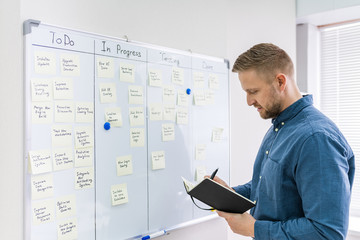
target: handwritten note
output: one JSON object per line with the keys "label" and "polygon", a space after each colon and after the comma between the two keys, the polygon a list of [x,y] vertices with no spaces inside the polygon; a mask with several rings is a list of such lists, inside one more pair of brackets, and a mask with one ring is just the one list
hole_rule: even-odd
{"label": "handwritten note", "polygon": [[186,108],[178,108],[177,111],[177,121],[176,119],[177,124],[184,124],[184,125],[188,124],[188,109]]}
{"label": "handwritten note", "polygon": [[34,68],[36,73],[41,74],[55,75],[56,73],[56,64],[55,53],[51,52],[47,52],[39,51],[34,53]]}
{"label": "handwritten note", "polygon": [[178,90],[178,94],[177,103],[179,106],[188,106],[188,96],[185,90]]}
{"label": "handwritten note", "polygon": [[51,172],[52,171],[51,158],[51,151],[49,150],[42,150],[38,151],[29,151],[29,160],[31,172],[33,174],[38,174],[42,173]]}
{"label": "handwritten note", "polygon": [[63,196],[56,199],[56,213],[57,219],[66,218],[74,216],[76,216],[76,199],[75,195],[66,195],[68,196]]}
{"label": "handwritten note", "polygon": [[114,78],[114,73],[113,60],[112,58],[104,57],[97,57],[96,66],[97,64],[97,77],[102,78]]}
{"label": "handwritten note", "polygon": [[162,74],[161,70],[150,69],[149,72],[148,76],[149,78],[149,85],[155,87],[161,87],[162,85]]}
{"label": "handwritten note", "polygon": [[54,99],[69,100],[73,99],[74,92],[73,85],[73,80],[71,79],[55,78],[53,81],[53,87]]}
{"label": "handwritten note", "polygon": [[75,115],[74,104],[72,101],[56,101],[54,105],[55,115],[55,122],[74,122]]}
{"label": "handwritten note", "polygon": [[197,144],[195,148],[195,160],[205,160],[206,158],[206,144]]}
{"label": "handwritten note", "polygon": [[224,129],[222,128],[213,128],[212,137],[212,142],[220,142],[222,139],[222,134]]}
{"label": "handwritten note", "polygon": [[152,170],[164,169],[165,167],[165,152],[163,151],[156,151],[151,153],[152,159]]}
{"label": "handwritten note", "polygon": [[57,240],[71,240],[78,239],[77,220],[76,218],[71,218],[73,219],[65,219],[59,222],[58,223],[58,228],[57,226],[58,232],[58,236]]}
{"label": "handwritten note", "polygon": [[93,148],[91,147],[89,148],[75,149],[75,167],[80,167],[93,166]]}
{"label": "handwritten note", "polygon": [[75,147],[78,149],[79,148],[84,148],[93,147],[94,145],[94,137],[93,130],[92,126],[79,126],[74,128],[75,143]]}
{"label": "handwritten note", "polygon": [[206,105],[211,105],[215,103],[215,94],[213,90],[207,89],[204,92]]}
{"label": "handwritten note", "polygon": [[111,186],[111,190],[112,206],[123,204],[128,202],[129,201],[128,197],[127,184],[125,183],[123,184],[113,185]]}
{"label": "handwritten note", "polygon": [[100,102],[103,103],[115,103],[117,99],[116,88],[116,84],[114,83],[101,83],[99,84],[100,98]]}
{"label": "handwritten note", "polygon": [[175,129],[174,124],[162,124],[162,141],[171,141],[175,140]]}
{"label": "handwritten note", "polygon": [[120,81],[124,82],[128,82],[132,83],[135,82],[135,66],[132,64],[124,63],[120,63]]}
{"label": "handwritten note", "polygon": [[67,76],[80,76],[80,60],[79,55],[71,54],[66,54],[62,53],[60,57],[61,67],[61,71],[62,75]]}
{"label": "handwritten note", "polygon": [[130,107],[129,110],[130,126],[143,126],[145,124],[144,115],[144,108],[142,107]]}
{"label": "handwritten note", "polygon": [[180,85],[184,85],[184,73],[183,69],[178,68],[174,67],[172,71],[172,82],[175,84]]}
{"label": "handwritten note", "polygon": [[151,121],[161,121],[163,118],[163,109],[162,104],[150,104],[148,110],[149,108],[149,116]]}
{"label": "handwritten note", "polygon": [[32,198],[33,200],[45,198],[52,197],[54,193],[53,176],[52,174],[46,174],[44,175],[35,175],[31,177],[31,186]]}
{"label": "handwritten note", "polygon": [[63,147],[72,146],[72,126],[70,125],[56,125],[52,127],[52,146],[55,147]]}
{"label": "handwritten note", "polygon": [[110,108],[105,108],[105,120],[111,124],[111,126],[116,127],[121,127],[123,123],[122,124],[122,119],[121,108],[119,107],[114,107]]}
{"label": "handwritten note", "polygon": [[133,173],[132,155],[128,155],[126,156],[117,157],[116,159],[117,173],[117,176],[120,176],[129,175]]}
{"label": "handwritten note", "polygon": [[163,120],[166,120],[175,122],[176,113],[175,109],[176,110],[174,105],[164,105],[163,108]]}
{"label": "handwritten note", "polygon": [[193,78],[194,88],[204,88],[205,84],[204,75],[204,73],[200,72],[194,72],[193,74]]}
{"label": "handwritten note", "polygon": [[50,199],[48,200],[32,202],[32,208],[31,206],[33,223],[35,225],[43,224],[45,223],[52,222],[54,219],[54,200]]}
{"label": "handwritten note", "polygon": [[214,74],[209,74],[209,88],[212,89],[219,89],[220,84],[219,83],[218,75]]}
{"label": "handwritten note", "polygon": [[34,102],[32,105],[32,123],[37,124],[48,124],[53,122],[53,104],[50,102]]}
{"label": "handwritten note", "polygon": [[53,152],[53,167],[54,171],[58,171],[68,169],[73,168],[74,164],[73,149],[71,148],[62,148],[60,149],[54,149]]}
{"label": "handwritten note", "polygon": [[128,91],[129,89],[129,104],[143,104],[143,87],[141,86],[129,86]]}
{"label": "handwritten note", "polygon": [[207,102],[206,101],[205,94],[203,90],[198,90],[194,92],[194,101],[195,105],[200,106],[205,106]]}
{"label": "handwritten note", "polygon": [[171,104],[175,103],[175,88],[172,86],[164,86],[163,89],[163,102],[168,104],[171,103]]}
{"label": "handwritten note", "polygon": [[143,147],[145,143],[145,136],[144,129],[142,128],[130,128],[130,146],[133,147]]}
{"label": "handwritten note", "polygon": [[198,166],[196,169],[195,177],[195,181],[202,181],[207,174],[206,173],[206,168],[203,166]]}
{"label": "handwritten note", "polygon": [[80,190],[78,189],[82,189],[93,188],[94,184],[94,168],[92,167],[85,167],[83,168],[76,168],[75,173],[75,189]]}
{"label": "handwritten note", "polygon": [[94,121],[94,104],[91,102],[78,102],[76,103],[75,116],[75,121],[79,123],[90,123]]}
{"label": "handwritten note", "polygon": [[32,101],[51,101],[53,98],[53,82],[48,79],[32,79],[31,82],[31,87]]}

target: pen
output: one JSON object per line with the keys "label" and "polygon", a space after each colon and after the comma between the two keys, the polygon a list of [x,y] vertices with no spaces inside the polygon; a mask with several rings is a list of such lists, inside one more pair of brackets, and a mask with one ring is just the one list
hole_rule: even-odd
{"label": "pen", "polygon": [[217,168],[211,175],[210,179],[214,179],[215,176],[219,168]]}
{"label": "pen", "polygon": [[142,240],[152,239],[156,237],[161,236],[166,234],[166,231],[165,230],[161,230],[163,231],[156,232],[146,236],[142,237]]}

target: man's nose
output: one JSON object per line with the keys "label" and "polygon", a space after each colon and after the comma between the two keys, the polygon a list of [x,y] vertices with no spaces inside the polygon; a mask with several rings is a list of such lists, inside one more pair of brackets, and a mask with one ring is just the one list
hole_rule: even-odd
{"label": "man's nose", "polygon": [[250,106],[254,105],[255,101],[256,103],[255,99],[248,94],[247,95],[247,104]]}

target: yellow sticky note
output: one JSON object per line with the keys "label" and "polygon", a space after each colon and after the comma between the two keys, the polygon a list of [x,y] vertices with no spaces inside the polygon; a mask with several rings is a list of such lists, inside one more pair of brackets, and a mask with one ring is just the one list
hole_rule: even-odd
{"label": "yellow sticky note", "polygon": [[35,225],[43,224],[45,223],[52,222],[54,219],[54,200],[50,199],[49,200],[39,201],[33,201],[31,206],[33,223]]}
{"label": "yellow sticky note", "polygon": [[195,181],[201,181],[205,178],[203,177],[206,176],[206,168],[203,166],[198,166],[196,169],[195,177]]}
{"label": "yellow sticky note", "polygon": [[177,124],[184,124],[184,125],[188,124],[188,109],[186,108],[178,108],[177,111]]}
{"label": "yellow sticky note", "polygon": [[52,146],[55,147],[65,147],[72,146],[72,125],[54,125],[52,128]]}
{"label": "yellow sticky note", "polygon": [[120,63],[120,81],[124,82],[128,82],[132,83],[135,82],[135,65],[126,63]]}
{"label": "yellow sticky note", "polygon": [[53,97],[53,83],[51,80],[47,79],[32,79],[31,82],[31,89],[32,101],[52,101]]}
{"label": "yellow sticky note", "polygon": [[116,83],[101,83],[100,85],[99,83],[100,99],[100,103],[115,103],[117,99]]}
{"label": "yellow sticky note", "polygon": [[150,104],[149,109],[148,107],[149,111],[149,116],[151,121],[159,121],[163,120],[163,108],[162,104]]}
{"label": "yellow sticky note", "polygon": [[212,137],[212,142],[220,142],[222,139],[222,134],[224,129],[222,128],[213,128]]}
{"label": "yellow sticky note", "polygon": [[196,145],[195,154],[195,160],[205,160],[206,158],[206,144],[198,144]]}
{"label": "yellow sticky note", "polygon": [[63,196],[56,199],[56,213],[57,219],[66,218],[74,216],[76,216],[76,199],[75,195],[66,195],[68,196]]}
{"label": "yellow sticky note", "polygon": [[164,169],[165,167],[165,152],[163,151],[154,151],[156,152],[152,152],[151,157],[152,155],[152,170]]}
{"label": "yellow sticky note", "polygon": [[145,136],[144,129],[142,128],[130,128],[130,146],[133,147],[143,147],[145,143]]}
{"label": "yellow sticky note", "polygon": [[189,95],[187,94],[185,90],[178,90],[178,92],[177,105],[182,106],[188,106],[188,99]]}
{"label": "yellow sticky note", "polygon": [[80,189],[93,188],[94,184],[94,168],[92,167],[85,167],[83,168],[77,168],[75,171],[75,189]]}
{"label": "yellow sticky note", "polygon": [[68,169],[73,168],[74,165],[73,150],[70,146],[69,148],[63,148],[53,149],[53,167],[54,171],[58,171]]}
{"label": "yellow sticky note", "polygon": [[175,88],[172,86],[164,86],[163,89],[163,103],[168,104],[175,104]]}
{"label": "yellow sticky note", "polygon": [[36,175],[31,177],[31,185],[32,199],[34,199],[32,200],[52,197],[54,193],[53,176],[52,174],[47,174],[43,175]]}
{"label": "yellow sticky note", "polygon": [[54,99],[65,100],[69,100],[73,99],[74,93],[73,85],[73,81],[72,79],[64,78],[54,78],[53,81],[53,91]]}
{"label": "yellow sticky note", "polygon": [[84,148],[93,147],[94,145],[94,138],[93,127],[89,125],[90,126],[82,126],[76,127],[74,128],[75,146],[77,149],[80,148]]}
{"label": "yellow sticky note", "polygon": [[114,73],[113,60],[112,58],[104,57],[97,57],[96,63],[97,67],[97,77],[102,78],[114,78]]}
{"label": "yellow sticky note", "polygon": [[75,121],[79,123],[90,123],[94,122],[94,104],[91,102],[78,102],[76,103],[75,116]]}
{"label": "yellow sticky note", "polygon": [[93,149],[94,148],[90,147],[89,148],[75,149],[75,167],[80,167],[93,166]]}
{"label": "yellow sticky note", "polygon": [[143,87],[141,86],[129,86],[128,88],[129,94],[129,104],[143,104],[143,98],[144,100],[143,93]]}
{"label": "yellow sticky note", "polygon": [[51,151],[49,150],[42,150],[38,151],[29,151],[29,158],[31,173],[34,174],[38,174],[42,173],[51,172],[52,171],[51,158]]}
{"label": "yellow sticky note", "polygon": [[214,74],[209,74],[209,88],[212,89],[219,89],[220,84],[219,83],[218,75]]}
{"label": "yellow sticky note", "polygon": [[55,75],[56,73],[56,62],[55,53],[52,52],[38,51],[34,53],[34,68],[36,73],[40,74]]}
{"label": "yellow sticky note", "polygon": [[105,121],[110,123],[112,127],[121,127],[123,123],[122,124],[122,119],[121,108],[119,107],[113,107],[111,108],[105,108]]}
{"label": "yellow sticky note", "polygon": [[194,88],[204,88],[205,84],[205,82],[204,73],[202,72],[194,72],[193,74],[193,78]]}
{"label": "yellow sticky note", "polygon": [[174,124],[162,124],[162,141],[171,141],[175,140],[175,129]]}
{"label": "yellow sticky note", "polygon": [[133,173],[132,156],[133,155],[128,155],[126,156],[117,157],[116,159],[117,173],[117,176],[129,175]]}
{"label": "yellow sticky note", "polygon": [[55,101],[54,106],[55,118],[55,122],[62,122],[60,123],[69,122],[74,122],[75,118],[75,114],[74,103],[71,101]]}
{"label": "yellow sticky note", "polygon": [[61,74],[65,76],[80,76],[80,59],[79,55],[73,54],[67,54],[63,53],[62,55],[61,53],[60,60]]}
{"label": "yellow sticky note", "polygon": [[65,219],[59,222],[58,223],[58,236],[57,240],[71,240],[78,239],[77,220],[76,218],[71,218],[73,219]]}
{"label": "yellow sticky note", "polygon": [[129,202],[128,196],[127,185],[126,183],[122,184],[114,185],[111,186],[111,190],[112,204],[113,206],[123,204]]}
{"label": "yellow sticky note", "polygon": [[176,113],[175,109],[176,110],[174,105],[164,105],[163,108],[163,120],[173,121],[175,122]]}
{"label": "yellow sticky note", "polygon": [[37,124],[48,124],[53,122],[53,103],[51,102],[33,102],[31,112],[32,110],[32,123]]}
{"label": "yellow sticky note", "polygon": [[184,85],[184,71],[183,69],[174,67],[172,71],[172,82],[175,84],[180,85]]}
{"label": "yellow sticky note", "polygon": [[148,74],[149,80],[149,85],[152,86],[157,87],[161,87],[162,85],[162,74],[161,70],[150,69]]}
{"label": "yellow sticky note", "polygon": [[129,110],[129,112],[130,126],[143,126],[145,124],[144,115],[144,108],[142,107],[130,107]]}

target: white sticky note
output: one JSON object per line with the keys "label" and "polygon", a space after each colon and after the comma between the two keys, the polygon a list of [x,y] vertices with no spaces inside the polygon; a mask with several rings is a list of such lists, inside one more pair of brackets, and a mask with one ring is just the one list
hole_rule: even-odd
{"label": "white sticky note", "polygon": [[92,123],[94,120],[94,106],[93,102],[78,102],[76,103],[75,116],[75,121],[79,123]]}
{"label": "white sticky note", "polygon": [[34,200],[39,199],[52,197],[54,193],[53,176],[52,174],[46,174],[44,175],[37,175],[31,176],[31,185],[32,199]]}
{"label": "white sticky note", "polygon": [[196,169],[195,177],[195,181],[202,181],[206,175],[206,168],[203,166],[198,166]]}
{"label": "white sticky note", "polygon": [[36,225],[42,224],[54,221],[54,200],[50,199],[47,200],[41,201],[34,201],[33,200],[31,209],[32,213],[33,224]]}
{"label": "white sticky note", "polygon": [[215,103],[215,94],[213,90],[209,89],[205,90],[204,92],[206,105],[211,105]]}
{"label": "white sticky note", "polygon": [[71,218],[73,219],[65,219],[59,222],[58,223],[58,228],[57,226],[58,232],[58,236],[57,240],[73,240],[78,239],[77,220],[76,218]]}
{"label": "white sticky note", "polygon": [[117,176],[120,176],[129,175],[133,173],[132,155],[128,155],[126,156],[117,157],[116,159],[117,173]]}
{"label": "white sticky note", "polygon": [[71,148],[60,148],[56,149],[53,149],[53,167],[54,171],[66,170],[67,169],[73,168],[74,164],[73,149]]}
{"label": "white sticky note", "polygon": [[63,196],[56,199],[56,213],[57,219],[67,218],[69,217],[76,216],[76,199],[75,195],[66,195],[68,196]]}
{"label": "white sticky note", "polygon": [[114,73],[113,60],[112,58],[104,57],[97,57],[96,63],[97,67],[97,77],[102,78],[114,78]]}
{"label": "white sticky note", "polygon": [[94,168],[92,167],[85,167],[83,168],[76,168],[75,171],[75,189],[80,190],[78,189],[82,189],[93,188],[94,184]]}
{"label": "white sticky note", "polygon": [[188,106],[188,100],[189,96],[186,92],[185,90],[178,90],[178,92],[177,105],[182,106]]}
{"label": "white sticky note", "polygon": [[126,63],[120,63],[120,81],[124,82],[128,82],[133,83],[135,82],[135,65]]}
{"label": "white sticky note", "polygon": [[112,127],[121,127],[123,123],[122,124],[122,119],[121,108],[119,107],[113,107],[111,108],[105,108],[105,121],[110,123]]}
{"label": "white sticky note", "polygon": [[163,151],[156,151],[151,153],[152,159],[152,170],[164,169],[165,167],[165,152]]}
{"label": "white sticky note", "polygon": [[195,148],[195,160],[205,160],[206,158],[206,144],[197,144]]}
{"label": "white sticky note", "polygon": [[52,128],[52,146],[55,147],[65,147],[72,146],[72,126],[70,125],[54,125]]}
{"label": "white sticky note", "polygon": [[129,95],[129,104],[143,104],[143,97],[144,99],[143,92],[143,87],[141,86],[130,86],[128,87]]}
{"label": "white sticky note", "polygon": [[71,54],[67,54],[63,53],[62,55],[61,53],[60,60],[61,74],[65,76],[80,76],[80,59],[79,55]]}
{"label": "white sticky note", "polygon": [[75,116],[74,103],[71,101],[55,101],[54,106],[55,118],[55,122],[62,122],[60,123],[69,122],[74,122]]}
{"label": "white sticky note", "polygon": [[174,104],[175,102],[175,96],[176,96],[175,92],[175,88],[172,86],[164,86],[163,89],[163,103],[170,104]]}
{"label": "white sticky note", "polygon": [[32,123],[37,124],[48,124],[53,122],[53,103],[51,102],[34,102],[32,105]]}
{"label": "white sticky note", "polygon": [[174,124],[162,124],[162,141],[171,141],[175,140],[175,129]]}
{"label": "white sticky note", "polygon": [[117,99],[116,84],[114,83],[101,83],[99,84],[100,98],[100,102],[103,103],[115,103]]}
{"label": "white sticky note", "polygon": [[148,74],[149,80],[149,86],[160,87],[162,86],[162,74],[161,70],[150,69]]}
{"label": "white sticky note", "polygon": [[51,172],[52,171],[51,156],[51,151],[49,150],[42,150],[38,151],[29,151],[29,160],[31,172],[33,174],[38,174],[42,173]]}
{"label": "white sticky note", "polygon": [[176,113],[175,109],[176,110],[174,105],[164,105],[163,108],[163,120],[166,120],[175,122]]}
{"label": "white sticky note", "polygon": [[31,82],[31,89],[32,101],[52,101],[53,97],[53,83],[51,80],[47,79],[32,79]]}
{"label": "white sticky note", "polygon": [[65,100],[69,100],[73,99],[74,93],[73,85],[73,81],[72,79],[60,78],[55,78],[53,81],[53,89],[54,99]]}
{"label": "white sticky note", "polygon": [[114,185],[111,186],[111,190],[112,206],[123,204],[129,202],[128,196],[127,185],[126,183],[122,184]]}
{"label": "white sticky note", "polygon": [[163,108],[162,104],[150,104],[148,109],[149,111],[149,116],[151,121],[159,121],[163,120]]}
{"label": "white sticky note", "polygon": [[143,147],[145,143],[145,136],[144,129],[142,128],[130,128],[130,146],[133,147]]}
{"label": "white sticky note", "polygon": [[84,148],[93,147],[94,145],[94,140],[93,127],[89,125],[90,126],[79,126],[74,128],[75,146],[77,149],[80,148]]}
{"label": "white sticky note", "polygon": [[174,67],[172,70],[172,83],[179,85],[184,85],[184,71],[183,69]]}
{"label": "white sticky note", "polygon": [[204,88],[205,84],[204,73],[200,72],[194,72],[193,74],[193,78],[194,88]]}
{"label": "white sticky note", "polygon": [[181,124],[185,125],[188,124],[188,109],[186,108],[178,108],[177,111],[177,118],[176,120],[177,124]]}
{"label": "white sticky note", "polygon": [[212,89],[219,89],[219,84],[220,86],[219,82],[218,75],[214,74],[209,74],[209,88]]}
{"label": "white sticky note", "polygon": [[213,128],[212,137],[212,142],[220,142],[222,139],[222,134],[224,129],[222,128]]}
{"label": "white sticky note", "polygon": [[93,148],[91,147],[89,148],[75,149],[75,167],[80,167],[93,166]]}
{"label": "white sticky note", "polygon": [[194,92],[194,101],[195,105],[199,106],[203,106],[206,105],[207,102],[206,101],[205,94],[203,90],[198,90]]}
{"label": "white sticky note", "polygon": [[142,107],[130,107],[129,110],[129,112],[130,126],[143,126],[145,124],[144,115],[144,108]]}
{"label": "white sticky note", "polygon": [[55,75],[56,73],[56,62],[55,53],[51,52],[48,52],[38,51],[34,53],[34,68],[36,73],[41,74]]}

